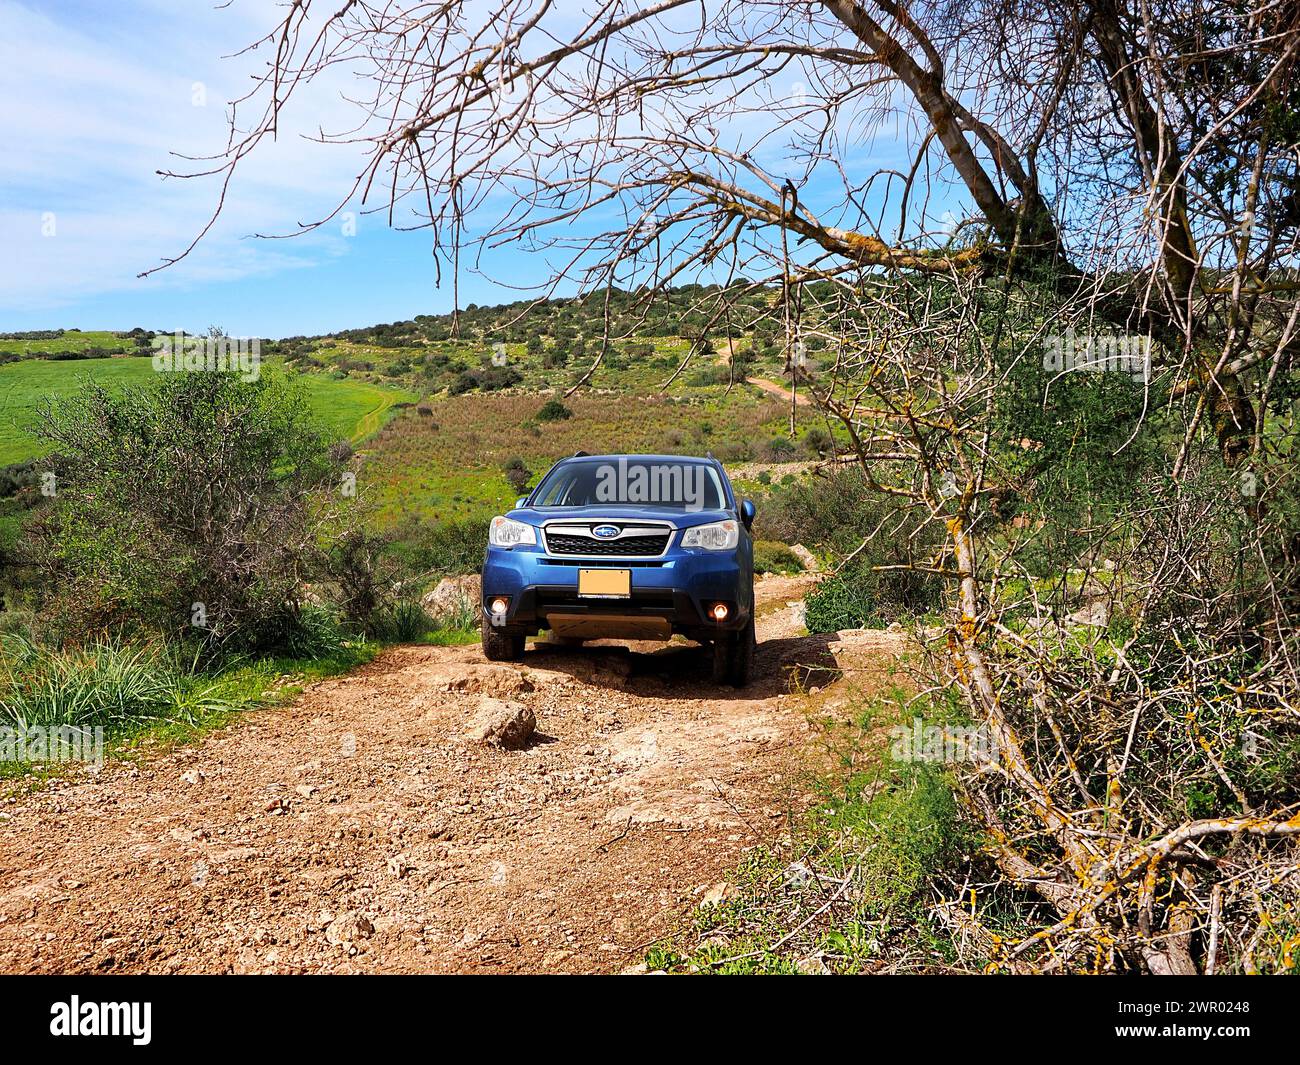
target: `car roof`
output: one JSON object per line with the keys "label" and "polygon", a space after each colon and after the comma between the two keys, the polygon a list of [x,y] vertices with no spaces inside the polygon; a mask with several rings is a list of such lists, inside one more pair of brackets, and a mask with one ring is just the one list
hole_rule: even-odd
{"label": "car roof", "polygon": [[633,459],[669,463],[684,463],[721,465],[720,461],[710,456],[705,457],[697,456],[647,454],[635,453],[584,454],[573,455],[560,460],[555,465],[560,465],[570,462]]}

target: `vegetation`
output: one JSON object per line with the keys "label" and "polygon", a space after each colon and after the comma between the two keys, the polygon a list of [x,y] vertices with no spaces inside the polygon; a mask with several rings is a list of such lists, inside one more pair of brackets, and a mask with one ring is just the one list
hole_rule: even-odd
{"label": "vegetation", "polygon": [[[978,856],[979,844],[959,810],[951,781],[941,765],[892,759],[884,735],[926,708],[908,699],[901,688],[859,706],[846,722],[821,721],[823,740],[833,752],[833,764],[812,781],[819,799],[807,813],[797,818],[786,846],[755,848],[737,872],[734,894],[697,912],[693,927],[649,948],[645,961],[648,969],[723,974],[926,972],[962,969],[948,925],[935,913],[946,883]],[[933,706],[927,720],[943,720]]]}
{"label": "vegetation", "polygon": [[[0,366],[0,465],[16,464],[41,455],[46,445],[30,432],[38,422],[39,406],[46,400],[72,394],[89,381],[115,392],[144,387],[157,377],[149,358],[118,358],[88,362],[47,361],[30,358]],[[324,433],[329,439],[361,439],[376,432],[395,412],[394,405],[414,398],[410,394],[362,381],[340,380],[308,373],[299,377],[307,405],[320,422]]]}
{"label": "vegetation", "polygon": [[[509,0],[461,30],[466,4],[439,10],[440,62],[430,64],[419,43],[350,8],[308,35],[295,7],[277,32],[288,43],[254,86],[262,120],[233,129],[217,168],[230,172],[276,132],[289,99],[323,90],[340,62],[364,61],[378,88],[363,114],[392,116],[337,138],[372,148],[359,179],[387,189],[394,213],[418,200],[435,245],[465,256],[510,242],[569,253],[549,282],[583,271],[605,326],[588,337],[551,332],[543,366],[584,361],[594,338],[613,369],[659,291],[609,292],[611,278],[736,278],[721,290],[692,292],[698,319],[677,327],[688,352],[702,354],[738,320],[760,360],[770,356],[777,312],[790,324],[784,355],[835,429],[850,440],[861,488],[886,500],[837,552],[877,580],[896,564],[944,583],[945,645],[927,664],[929,688],[953,690],[996,742],[998,772],[970,764],[953,769],[963,811],[990,841],[991,864],[964,919],[962,949],[1007,971],[1193,973],[1294,967],[1298,778],[1277,775],[1295,742],[1300,685],[1300,531],[1295,449],[1300,331],[1294,291],[1300,234],[1300,65],[1293,8],[1283,5],[981,5],[850,3],[749,5],[727,1],[691,20],[678,5],[600,6],[580,28],[550,10],[521,25]],[[737,364],[686,366],[673,378],[686,388],[723,389]],[[846,129],[896,131],[873,172]],[[647,112],[673,115],[672,130],[611,138],[608,130]],[[1030,896],[1009,937],[995,926],[989,901]],[[465,239],[461,202],[499,205]],[[860,608],[830,585],[826,613],[861,616]],[[494,84],[529,89],[486,107]],[[781,312],[759,310],[778,283]],[[949,225],[933,217],[938,203],[953,204]],[[519,180],[500,194],[503,162]],[[800,92],[785,90],[796,61]],[[826,520],[827,543],[845,533]],[[473,142],[473,157],[445,148]]]}
{"label": "vegetation", "polygon": [[775,573],[788,575],[802,572],[804,568],[802,560],[785,543],[759,540],[754,543],[754,569],[757,574]]}
{"label": "vegetation", "polygon": [[300,393],[278,376],[265,375],[250,383],[231,373],[164,374],[142,390],[116,394],[94,383],[72,396],[51,401],[42,410],[37,436],[56,450],[51,462],[58,492],[31,526],[31,562],[38,572],[41,609],[71,633],[154,632],[170,639],[198,642],[207,654],[276,646],[295,625],[300,576],[327,514],[311,497],[338,484],[340,471],[329,461],[324,441],[308,417]]}

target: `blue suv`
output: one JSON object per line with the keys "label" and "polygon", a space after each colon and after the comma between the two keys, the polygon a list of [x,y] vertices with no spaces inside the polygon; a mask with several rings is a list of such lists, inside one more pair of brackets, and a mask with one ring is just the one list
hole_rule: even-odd
{"label": "blue suv", "polygon": [[750,499],[738,500],[721,463],[712,458],[640,455],[589,455],[581,453],[555,464],[528,495],[518,500],[514,509],[492,519],[482,573],[482,643],[485,656],[493,661],[517,661],[523,656],[526,637],[546,628],[566,643],[588,639],[668,640],[677,633],[714,648],[714,680],[740,687],[750,681],[755,653],[752,522],[756,511]]}

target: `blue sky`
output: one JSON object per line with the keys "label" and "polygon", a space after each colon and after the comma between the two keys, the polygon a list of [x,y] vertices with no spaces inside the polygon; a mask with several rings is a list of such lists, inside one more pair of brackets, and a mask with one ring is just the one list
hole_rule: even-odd
{"label": "blue sky", "polygon": [[[135,276],[183,250],[208,219],[218,192],[213,180],[162,180],[155,171],[188,166],[171,153],[210,154],[224,145],[227,131],[225,102],[244,93],[263,56],[233,56],[276,24],[284,10],[273,0],[134,0],[109,4],[79,0],[0,0],[0,96],[5,102],[6,152],[0,156],[0,235],[7,253],[0,261],[0,332],[47,328],[201,330],[216,324],[235,337],[316,334],[451,310],[451,287],[437,288],[430,233],[390,230],[383,214],[356,214],[354,236],[338,221],[294,240],[251,240],[252,232],[286,233],[328,214],[365,162],[358,148],[310,143],[301,133],[351,129],[358,113],[338,93],[352,84],[342,79],[297,97],[276,142],[265,142],[241,167],[216,227],[186,260],[145,280]],[[864,174],[881,165],[908,166],[895,126],[892,133],[878,128],[855,146],[850,166]],[[484,261],[485,272],[523,286],[541,284],[548,272],[541,258],[504,247]],[[463,269],[460,284],[460,303],[499,303],[525,296]]]}
{"label": "blue sky", "polygon": [[[0,332],[54,327],[203,329],[217,323],[233,335],[277,336],[323,332],[450,310],[451,290],[437,290],[428,233],[390,231],[380,215],[357,215],[355,236],[343,236],[341,223],[306,237],[275,242],[246,238],[252,231],[287,232],[328,212],[359,164],[346,148],[315,146],[296,136],[282,137],[240,175],[226,214],[189,259],[147,280],[135,276],[182,250],[204,223],[216,199],[212,182],[163,180],[154,172],[181,164],[169,152],[208,153],[225,143],[225,101],[241,91],[252,60],[220,58],[246,45],[273,25],[277,10],[268,3],[237,0],[225,11],[195,0],[21,3],[0,0],[0,98],[4,98],[6,149],[0,157],[0,235],[7,251],[0,265]],[[342,128],[351,112],[326,94],[314,96],[315,112],[297,111],[299,128]],[[475,276],[461,276],[461,302],[497,302],[516,297]]]}

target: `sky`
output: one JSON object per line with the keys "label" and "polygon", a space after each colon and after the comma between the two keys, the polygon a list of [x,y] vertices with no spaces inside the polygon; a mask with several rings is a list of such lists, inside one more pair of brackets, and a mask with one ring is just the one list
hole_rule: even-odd
{"label": "sky", "polygon": [[[235,54],[274,26],[283,9],[272,0],[0,0],[0,92],[5,150],[0,161],[0,332],[55,328],[187,330],[200,333],[215,324],[233,336],[275,337],[319,334],[452,310],[450,285],[438,289],[429,232],[389,230],[383,215],[359,213],[288,241],[251,238],[253,232],[288,233],[329,213],[364,163],[359,148],[314,144],[300,134],[317,129],[336,131],[355,126],[356,111],[338,93],[345,83],[298,97],[281,134],[242,163],[220,219],[194,252],[174,266],[142,280],[136,275],[181,252],[202,228],[218,200],[215,181],[163,179],[156,171],[193,166],[178,156],[210,154],[224,146],[227,132],[226,101],[242,94],[262,57]],[[485,262],[486,272],[525,286],[543,282],[547,264],[506,246]],[[524,296],[465,270],[460,281],[460,304],[507,302]]]}
{"label": "sky", "polygon": [[[145,280],[136,276],[183,250],[205,223],[217,199],[212,181],[161,179],[156,171],[186,165],[172,153],[209,154],[226,142],[225,102],[242,91],[252,60],[227,57],[273,26],[277,9],[267,3],[238,0],[222,10],[209,0],[0,2],[0,89],[5,149],[0,158],[0,332],[50,328],[203,330],[214,323],[236,337],[315,334],[451,310],[451,291],[437,289],[429,233],[389,231],[381,215],[355,214],[355,235],[346,235],[342,220],[312,235],[286,240],[249,239],[250,232],[284,233],[328,213],[360,167],[360,155],[288,135],[250,159],[216,227],[187,260]],[[314,93],[312,102],[324,111],[294,114],[299,128],[344,128],[351,113],[342,101]],[[520,298],[473,276],[461,276],[461,302],[495,303]]]}

